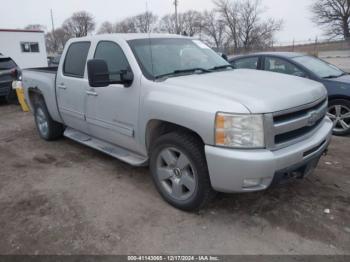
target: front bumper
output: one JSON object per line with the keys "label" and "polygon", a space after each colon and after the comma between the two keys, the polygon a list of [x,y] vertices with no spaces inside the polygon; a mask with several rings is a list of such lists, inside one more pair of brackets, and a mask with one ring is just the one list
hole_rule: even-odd
{"label": "front bumper", "polygon": [[[269,187],[272,183],[283,179],[290,174],[298,174],[301,176],[308,175],[328,146],[331,139],[333,123],[329,118],[325,118],[324,122],[316,132],[312,136],[307,139],[282,149],[274,151],[265,149],[257,150],[242,150],[222,148],[211,146],[206,146],[205,151],[212,187],[219,192],[233,193],[238,192],[249,192],[263,190]],[[247,187],[244,181],[260,181],[257,185]]]}
{"label": "front bumper", "polygon": [[0,81],[0,96],[8,96],[11,91],[12,87],[12,82],[7,82],[9,81],[3,82]]}

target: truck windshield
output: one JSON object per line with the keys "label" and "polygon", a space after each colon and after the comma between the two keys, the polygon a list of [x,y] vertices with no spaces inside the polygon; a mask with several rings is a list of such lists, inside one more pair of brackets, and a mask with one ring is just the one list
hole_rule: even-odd
{"label": "truck windshield", "polygon": [[152,38],[148,39],[129,40],[128,42],[145,76],[149,79],[153,80],[163,76],[169,77],[179,75],[211,72],[215,70],[223,70],[229,68],[230,64],[221,57],[215,52],[199,40],[188,39],[184,38]]}
{"label": "truck windshield", "polygon": [[8,58],[3,58],[1,59],[0,57],[0,70],[7,70],[11,69],[16,68],[16,65],[12,59]]}
{"label": "truck windshield", "polygon": [[321,78],[335,78],[341,76],[345,74],[343,71],[332,65],[327,63],[320,59],[314,57],[308,56],[299,56],[301,57],[297,57],[293,58],[293,60],[299,63]]}

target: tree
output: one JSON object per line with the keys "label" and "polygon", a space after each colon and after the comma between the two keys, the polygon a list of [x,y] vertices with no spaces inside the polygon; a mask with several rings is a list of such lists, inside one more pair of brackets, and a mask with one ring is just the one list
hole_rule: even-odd
{"label": "tree", "polygon": [[221,19],[218,16],[217,12],[213,10],[209,12],[205,11],[202,16],[202,22],[203,32],[206,36],[207,40],[211,45],[216,47],[216,49],[221,50],[223,49],[225,39],[226,27],[225,22]]}
{"label": "tree", "polygon": [[130,17],[118,22],[114,25],[114,32],[119,33],[147,33],[152,32],[158,20],[158,17],[151,12],[146,12]]}
{"label": "tree", "polygon": [[49,32],[45,35],[47,51],[50,53],[55,53],[62,52],[67,41],[73,36],[66,33],[68,32],[63,29],[64,28],[58,28],[53,32]]}
{"label": "tree", "polygon": [[252,47],[258,48],[262,48],[270,45],[273,39],[273,35],[281,29],[283,22],[282,20],[275,20],[270,18],[265,21],[261,21],[261,15],[263,11],[260,7],[260,0],[256,0],[254,1],[251,0],[240,3],[239,8],[239,37],[242,45],[245,50],[248,50]]}
{"label": "tree", "polygon": [[176,34],[176,28],[175,15],[171,14],[167,14],[161,18],[159,22],[158,29],[160,32],[172,34]]}
{"label": "tree", "polygon": [[217,0],[213,2],[216,6],[216,10],[222,17],[224,19],[225,23],[229,30],[229,35],[230,37],[233,41],[234,49],[237,49],[239,46],[239,28],[238,30],[239,22],[238,14],[239,12],[239,7],[237,2],[234,2],[226,0]]}
{"label": "tree", "polygon": [[151,32],[154,28],[154,27],[158,20],[158,17],[152,13],[150,12],[147,12],[143,13],[133,17],[132,20],[134,20],[134,22],[137,32],[142,33],[147,33]]}
{"label": "tree", "polygon": [[215,2],[217,11],[223,19],[225,24],[228,29],[227,31],[229,38],[233,43],[234,49],[243,48],[247,50],[269,46],[273,41],[275,33],[282,29],[283,20],[276,20],[272,18],[262,19],[264,10],[261,7],[261,0],[247,0],[243,1],[235,0],[216,0]]}
{"label": "tree", "polygon": [[115,31],[114,28],[113,24],[107,21],[103,22],[98,31],[97,34],[110,34],[114,32]]}
{"label": "tree", "polygon": [[128,18],[116,23],[115,26],[115,32],[118,33],[137,33],[137,31],[134,19],[132,18]]}
{"label": "tree", "polygon": [[39,24],[30,24],[28,25],[23,29],[28,30],[34,30],[45,31],[46,29],[47,28],[43,25]]}
{"label": "tree", "polygon": [[[180,33],[184,35],[193,36],[201,32],[202,26],[202,16],[199,12],[191,10],[187,11],[188,12],[178,14],[178,29]],[[176,22],[175,15],[173,14],[169,14],[164,16],[163,16],[159,22],[158,29],[159,31],[168,33],[172,34],[176,34],[177,33],[176,26]]]}
{"label": "tree", "polygon": [[190,10],[189,11],[179,14],[179,26],[180,30],[184,35],[193,36],[201,32],[202,28],[202,14],[196,11]]}
{"label": "tree", "polygon": [[315,0],[311,8],[314,15],[313,20],[316,24],[326,29],[324,33],[332,38],[341,36],[345,39],[350,39],[350,0]]}
{"label": "tree", "polygon": [[94,19],[92,15],[84,11],[80,11],[75,13],[63,23],[62,27],[66,32],[68,35],[72,35],[76,37],[81,37],[86,36],[90,33],[94,31],[95,27],[95,23]]}

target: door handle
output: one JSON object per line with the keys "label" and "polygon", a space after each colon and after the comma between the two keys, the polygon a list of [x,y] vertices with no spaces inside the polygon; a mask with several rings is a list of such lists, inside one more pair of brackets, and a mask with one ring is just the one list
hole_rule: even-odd
{"label": "door handle", "polygon": [[68,88],[63,84],[65,83],[62,83],[58,85],[59,90],[60,89],[63,89],[64,90]]}
{"label": "door handle", "polygon": [[87,95],[92,96],[98,96],[98,93],[94,91],[86,91]]}

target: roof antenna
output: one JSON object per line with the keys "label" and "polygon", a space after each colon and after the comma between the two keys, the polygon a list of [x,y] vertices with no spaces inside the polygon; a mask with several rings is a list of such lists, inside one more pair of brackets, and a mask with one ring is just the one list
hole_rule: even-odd
{"label": "roof antenna", "polygon": [[154,75],[154,66],[153,55],[151,41],[151,29],[150,16],[151,14],[149,10],[149,5],[148,0],[146,0],[146,27],[148,35],[149,47],[150,57],[152,72],[153,77]]}

